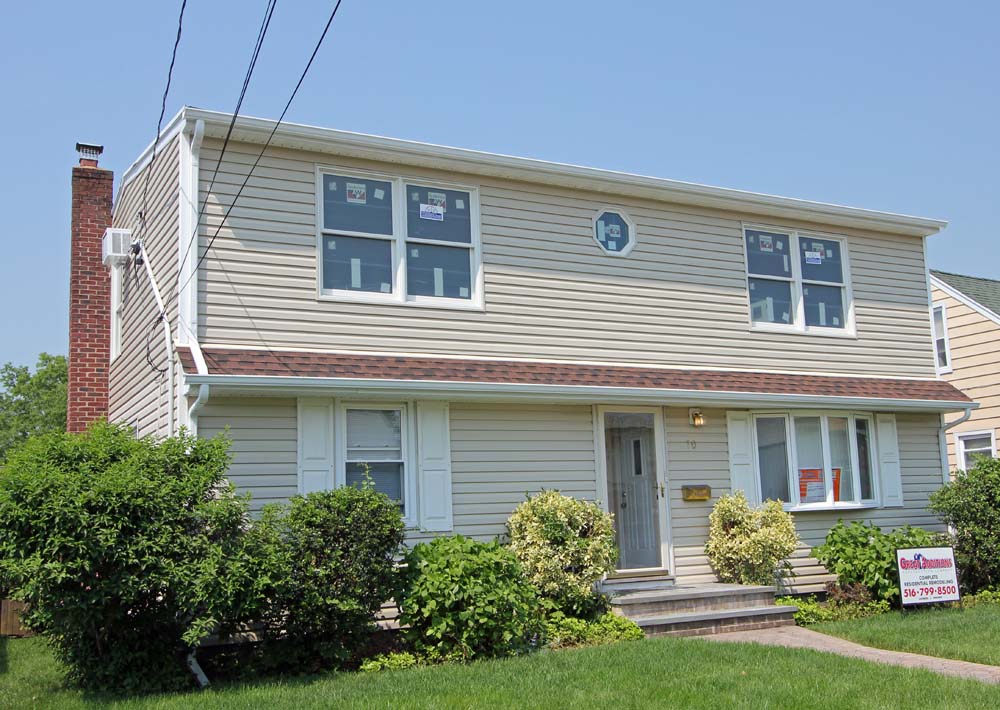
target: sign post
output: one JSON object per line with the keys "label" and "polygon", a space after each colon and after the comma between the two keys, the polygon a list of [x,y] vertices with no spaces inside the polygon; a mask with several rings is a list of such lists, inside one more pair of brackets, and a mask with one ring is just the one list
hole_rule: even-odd
{"label": "sign post", "polygon": [[929,547],[900,549],[896,550],[896,558],[900,582],[901,604],[905,606],[956,601],[960,601],[960,595],[953,547]]}

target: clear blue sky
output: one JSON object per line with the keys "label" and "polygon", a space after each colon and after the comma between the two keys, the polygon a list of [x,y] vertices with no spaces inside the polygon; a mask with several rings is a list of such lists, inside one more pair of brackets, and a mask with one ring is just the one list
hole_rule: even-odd
{"label": "clear blue sky", "polygon": [[[998,3],[885,2],[781,3],[548,2],[345,0],[334,27],[288,118],[293,121],[950,220],[949,228],[930,242],[931,267],[1000,279],[1000,55]],[[7,225],[0,271],[0,362],[32,363],[38,351],[66,351],[69,238],[69,178],[77,139],[104,143],[102,164],[120,174],[153,137],[180,0],[117,1],[9,3],[0,31],[3,159],[0,193]],[[243,77],[265,1],[190,0],[167,115],[184,104],[231,111]],[[277,117],[332,5],[328,0],[280,0],[244,109],[254,116]]]}

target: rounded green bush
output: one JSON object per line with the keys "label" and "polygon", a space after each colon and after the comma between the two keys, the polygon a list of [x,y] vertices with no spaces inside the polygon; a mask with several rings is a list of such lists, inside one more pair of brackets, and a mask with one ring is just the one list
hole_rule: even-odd
{"label": "rounded green bush", "polygon": [[774,585],[792,572],[787,560],[797,547],[798,540],[792,516],[784,510],[780,501],[768,500],[760,509],[751,508],[743,492],[739,491],[733,495],[719,497],[709,517],[709,537],[705,550],[711,564],[721,582],[758,585]]}
{"label": "rounded green bush", "polygon": [[613,517],[594,503],[563,495],[552,489],[529,498],[517,507],[507,522],[510,548],[520,561],[527,577],[543,598],[551,601],[555,608],[569,615],[589,615],[597,605],[596,584],[605,575],[613,571],[617,557]]}
{"label": "rounded green bush", "polygon": [[465,659],[511,655],[529,649],[537,642],[541,632],[540,606],[534,590],[524,577],[520,564],[511,551],[495,542],[485,544],[456,534],[416,545],[406,556],[405,580],[399,598],[402,625],[409,626],[405,634],[416,651],[438,657],[460,657]]}
{"label": "rounded green bush", "polygon": [[953,542],[961,581],[964,588],[973,593],[983,589],[1000,588],[1000,460],[980,457],[972,469],[956,472],[954,480],[932,494],[930,509],[938,514],[954,531]]}

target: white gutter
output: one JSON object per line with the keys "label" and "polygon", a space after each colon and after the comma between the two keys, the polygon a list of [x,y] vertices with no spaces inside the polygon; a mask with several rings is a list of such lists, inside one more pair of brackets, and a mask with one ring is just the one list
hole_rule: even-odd
{"label": "white gutter", "polygon": [[[454,171],[463,173],[582,189],[632,198],[641,198],[791,219],[807,219],[827,224],[869,229],[920,237],[936,233],[948,225],[946,221],[838,205],[593,168],[331,129],[283,122],[272,142],[273,146],[314,151],[346,157]],[[186,107],[168,124],[167,136],[176,122],[186,120],[205,121],[207,135],[222,138],[231,120],[231,114]],[[276,123],[272,120],[241,116],[237,121],[232,140],[263,144]],[[122,184],[136,177],[151,147],[123,175]]]}
{"label": "white gutter", "polygon": [[949,423],[943,423],[942,427],[942,431],[945,432],[969,420],[972,414],[972,410],[978,407],[978,403],[974,405],[966,407],[964,413],[957,419]]}
{"label": "white gutter", "polygon": [[191,384],[205,384],[237,390],[259,391],[264,388],[294,390],[306,394],[320,390],[335,390],[345,393],[382,393],[399,395],[401,391],[428,398],[476,400],[563,401],[612,403],[617,402],[654,401],[659,403],[686,404],[714,404],[718,406],[765,406],[807,408],[841,407],[885,411],[911,411],[944,412],[979,407],[966,401],[914,400],[856,397],[832,397],[821,395],[619,387],[478,382],[458,381],[262,376],[212,375],[194,374],[186,377]]}

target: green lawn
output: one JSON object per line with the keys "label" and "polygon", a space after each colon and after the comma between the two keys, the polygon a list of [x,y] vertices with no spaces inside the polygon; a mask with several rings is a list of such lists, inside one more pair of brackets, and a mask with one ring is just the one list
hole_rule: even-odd
{"label": "green lawn", "polygon": [[965,609],[921,609],[914,611],[889,613],[862,620],[825,623],[811,628],[872,647],[909,652],[1000,666],[1000,606],[982,605]]}
{"label": "green lawn", "polygon": [[91,707],[142,708],[296,708],[470,708],[477,707],[616,708],[796,708],[898,708],[904,695],[912,691],[920,706],[936,708],[1000,708],[1000,687],[938,676],[929,672],[882,666],[816,652],[740,644],[719,644],[702,640],[666,639],[632,642],[606,647],[537,654],[531,657],[461,666],[445,666],[372,674],[331,674],[326,676],[217,687],[205,692],[125,700],[90,696],[62,688],[58,671],[45,646],[37,639],[0,641],[0,707],[74,708]]}

